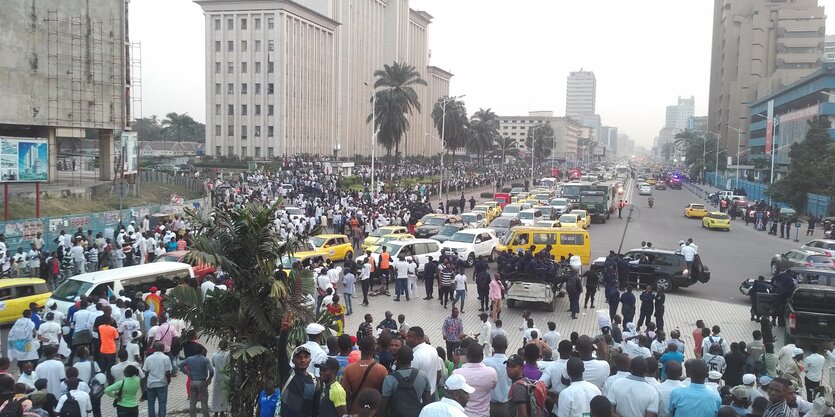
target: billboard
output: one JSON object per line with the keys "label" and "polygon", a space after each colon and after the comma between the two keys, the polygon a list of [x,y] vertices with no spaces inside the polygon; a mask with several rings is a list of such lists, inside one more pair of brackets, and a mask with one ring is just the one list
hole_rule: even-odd
{"label": "billboard", "polygon": [[43,182],[48,181],[49,168],[48,147],[48,141],[43,138],[29,138],[7,137],[0,136],[0,182]]}
{"label": "billboard", "polygon": [[[116,151],[114,157],[117,162],[115,165],[116,169],[116,175],[130,175],[138,173],[139,157],[139,144],[137,132],[122,132],[119,143],[119,147]],[[122,166],[120,167],[118,163],[121,160]]]}

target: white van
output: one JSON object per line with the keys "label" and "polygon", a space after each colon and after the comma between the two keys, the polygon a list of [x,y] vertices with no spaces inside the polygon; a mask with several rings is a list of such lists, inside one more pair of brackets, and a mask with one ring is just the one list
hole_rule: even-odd
{"label": "white van", "polygon": [[140,291],[144,296],[150,293],[150,287],[156,287],[160,290],[167,290],[176,286],[176,278],[194,278],[194,273],[190,264],[176,262],[156,262],[146,264],[114,269],[93,272],[74,276],[68,279],[56,288],[49,299],[56,301],[59,310],[65,315],[77,296],[96,294],[105,298],[109,293],[118,295],[120,291],[125,290],[125,294],[132,295]]}
{"label": "white van", "polygon": [[521,221],[523,225],[529,226],[533,226],[535,222],[543,220],[543,216],[541,210],[537,209],[527,209],[519,212],[517,218]]}

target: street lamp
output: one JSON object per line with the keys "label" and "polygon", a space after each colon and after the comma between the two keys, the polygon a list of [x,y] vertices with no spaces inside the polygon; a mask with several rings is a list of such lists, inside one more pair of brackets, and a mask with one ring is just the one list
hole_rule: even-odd
{"label": "street lamp", "polygon": [[734,127],[727,125],[728,128],[733,130],[737,132],[738,134],[737,150],[736,159],[736,183],[738,187],[739,175],[739,158],[741,154],[739,150],[739,149],[741,145],[741,136],[743,133],[743,131]]}
{"label": "street lamp", "polygon": [[378,132],[376,124],[376,94],[373,87],[366,82],[363,83],[368,88],[372,95],[372,124],[371,147],[371,191],[372,197],[376,191],[374,182],[375,176],[375,155],[376,139]]}
{"label": "street lamp", "polygon": [[718,149],[718,140],[717,143],[717,148],[715,166],[715,170],[714,179],[716,184],[713,185],[719,188],[718,183],[718,166],[719,154],[724,153],[722,152],[727,153],[727,149],[724,149],[720,151]]}
{"label": "street lamp", "polygon": [[462,95],[458,96],[454,96],[450,97],[449,96],[442,98],[442,123],[441,140],[442,148],[440,158],[440,166],[441,174],[440,178],[439,199],[441,201],[443,201],[442,196],[443,192],[444,172],[444,150],[442,146],[446,144],[445,137],[446,106],[448,102],[465,97],[467,95]]}

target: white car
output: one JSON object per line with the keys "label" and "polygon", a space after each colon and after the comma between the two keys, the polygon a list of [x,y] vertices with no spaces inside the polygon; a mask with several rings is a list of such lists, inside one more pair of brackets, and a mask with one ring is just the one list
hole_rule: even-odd
{"label": "white car", "polygon": [[566,213],[569,207],[569,203],[567,199],[563,198],[555,198],[550,201],[549,205],[554,208],[554,211],[559,215]]}
{"label": "white car", "polygon": [[288,206],[290,207],[285,207],[284,210],[291,221],[298,219],[302,219],[306,217],[305,214],[304,210],[301,209],[296,207]]}
{"label": "white car", "polygon": [[517,218],[521,221],[523,225],[528,226],[532,226],[535,222],[543,219],[542,211],[538,209],[528,209],[518,212]]}
{"label": "white car", "polygon": [[648,184],[645,183],[640,185],[639,190],[639,195],[652,195],[652,187]]}
{"label": "white car", "polygon": [[468,224],[476,228],[481,228],[486,227],[487,223],[486,218],[486,214],[483,212],[469,212],[461,215],[462,222],[465,224]]}
{"label": "white car", "polygon": [[[410,240],[392,241],[386,244],[387,251],[390,255],[392,260],[398,259],[399,255],[402,253],[407,256],[411,256],[417,260],[418,264],[418,271],[422,272],[425,265],[428,261],[429,255],[435,260],[439,260],[441,253],[441,247],[439,242],[431,239],[408,239]],[[382,247],[379,247],[376,251],[371,253],[371,256],[374,260],[376,265],[379,260],[380,253],[382,253]],[[362,255],[356,258],[356,262],[361,265],[367,257],[367,255]]]}
{"label": "white car", "polygon": [[503,217],[509,217],[516,218],[519,212],[526,209],[530,209],[531,205],[526,203],[516,203],[512,204],[509,204],[504,207],[500,216]]}
{"label": "white car", "polygon": [[466,260],[468,266],[472,267],[477,257],[481,256],[495,260],[498,254],[496,248],[498,241],[496,234],[492,229],[479,228],[477,229],[469,229],[460,231],[454,234],[450,239],[443,243],[442,249],[448,249],[456,252],[459,258]]}

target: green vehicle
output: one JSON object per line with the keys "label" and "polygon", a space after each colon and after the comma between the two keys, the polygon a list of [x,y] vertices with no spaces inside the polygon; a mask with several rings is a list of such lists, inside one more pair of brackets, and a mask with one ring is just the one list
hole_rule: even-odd
{"label": "green vehicle", "polygon": [[601,223],[606,223],[614,209],[614,197],[615,193],[614,188],[610,185],[590,185],[580,192],[579,208],[588,212],[593,222],[597,220]]}

